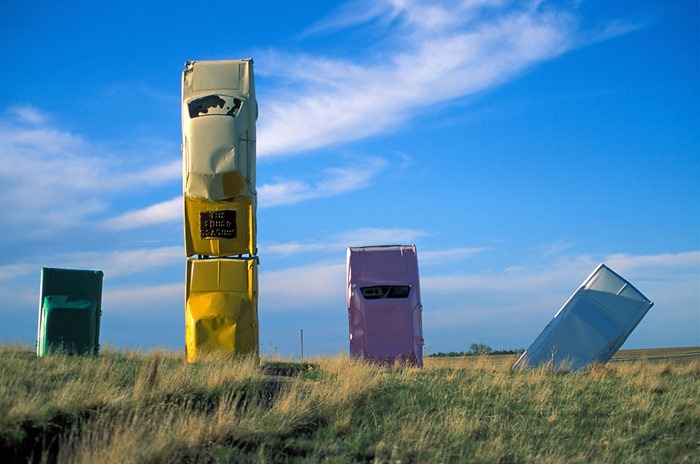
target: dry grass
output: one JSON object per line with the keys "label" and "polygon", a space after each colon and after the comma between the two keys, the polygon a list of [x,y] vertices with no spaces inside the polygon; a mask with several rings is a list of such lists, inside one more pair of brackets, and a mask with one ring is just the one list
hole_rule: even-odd
{"label": "dry grass", "polygon": [[550,372],[545,369],[511,372],[514,356],[425,359],[425,369],[378,366],[342,356],[315,359],[305,365],[284,360],[268,361],[212,356],[190,366],[179,353],[106,352],[96,358],[56,355],[40,358],[24,347],[0,347],[0,453],[6,462],[134,462],[618,462],[698,462],[700,458],[700,356],[671,359],[644,359],[594,366],[584,373]]}

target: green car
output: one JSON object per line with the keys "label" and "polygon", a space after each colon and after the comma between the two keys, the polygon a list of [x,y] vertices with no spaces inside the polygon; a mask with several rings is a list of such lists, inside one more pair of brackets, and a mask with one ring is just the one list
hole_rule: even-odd
{"label": "green car", "polygon": [[72,354],[97,354],[99,350],[99,336],[101,309],[101,300],[103,271],[58,269],[54,268],[42,268],[41,273],[40,303],[38,324],[37,355],[44,356],[51,351],[60,351]]}

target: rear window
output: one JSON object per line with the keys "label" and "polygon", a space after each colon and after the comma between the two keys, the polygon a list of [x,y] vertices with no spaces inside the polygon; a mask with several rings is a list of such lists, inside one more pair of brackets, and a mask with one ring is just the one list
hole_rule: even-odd
{"label": "rear window", "polygon": [[365,299],[397,298],[407,298],[410,293],[410,286],[406,285],[382,285],[380,286],[361,287],[360,290]]}
{"label": "rear window", "polygon": [[216,115],[220,115],[236,117],[242,104],[242,100],[234,97],[222,95],[209,95],[192,100],[188,103],[188,107],[190,118],[196,118],[201,116]]}

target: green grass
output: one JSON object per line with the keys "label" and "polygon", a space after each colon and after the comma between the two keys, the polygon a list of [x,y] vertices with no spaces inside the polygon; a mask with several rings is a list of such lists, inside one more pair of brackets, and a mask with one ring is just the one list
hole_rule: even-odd
{"label": "green grass", "polygon": [[5,462],[132,462],[136,463],[225,462],[581,462],[700,462],[700,355],[662,359],[649,355],[592,367],[584,373],[550,372],[545,369],[510,372],[515,356],[455,358],[427,358],[425,369],[376,366],[342,356],[314,359],[302,364],[286,360],[257,360],[215,356],[187,365],[182,354],[107,351],[94,358],[55,354],[41,359],[26,347],[0,346],[0,454]]}

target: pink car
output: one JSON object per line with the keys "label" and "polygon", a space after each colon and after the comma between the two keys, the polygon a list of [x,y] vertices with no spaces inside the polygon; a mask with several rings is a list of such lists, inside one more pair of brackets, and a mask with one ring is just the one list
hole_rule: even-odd
{"label": "pink car", "polygon": [[389,246],[349,247],[347,253],[347,300],[350,334],[350,351],[351,355],[390,363],[399,360],[422,367],[423,363],[422,308],[420,294],[417,256],[415,246]]}

